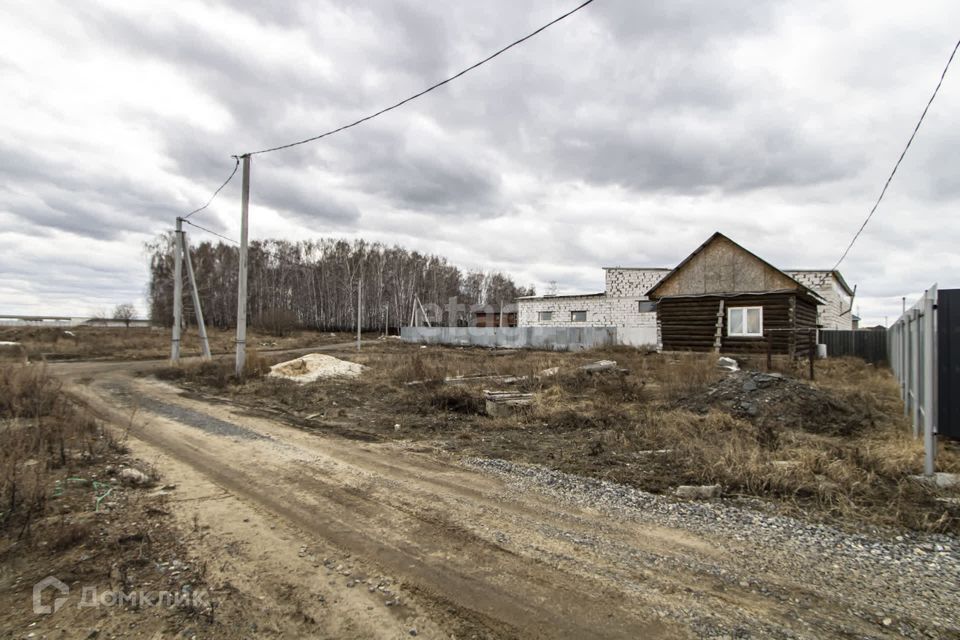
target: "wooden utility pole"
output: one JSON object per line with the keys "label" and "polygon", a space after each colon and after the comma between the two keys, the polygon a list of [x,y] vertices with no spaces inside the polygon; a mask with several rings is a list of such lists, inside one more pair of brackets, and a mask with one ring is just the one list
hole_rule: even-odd
{"label": "wooden utility pole", "polygon": [[361,349],[361,310],[362,300],[361,296],[362,288],[362,276],[358,280],[357,310],[357,331],[356,346],[358,353]]}
{"label": "wooden utility pole", "polygon": [[236,362],[235,373],[238,378],[242,378],[244,373],[245,359],[247,288],[247,255],[248,233],[248,219],[250,184],[250,163],[252,157],[248,154],[242,156],[243,165],[242,170],[241,219],[241,235],[239,253],[238,297],[236,346]]}
{"label": "wooden utility pole", "polygon": [[211,356],[207,334],[203,317],[200,299],[192,263],[187,236],[186,232],[181,232],[180,236],[182,240],[182,250],[190,284],[192,297],[201,345],[202,359],[209,360]]}
{"label": "wooden utility pole", "polygon": [[181,253],[182,243],[182,220],[178,217],[176,221],[176,226],[174,242],[174,282],[173,319],[170,362],[174,365],[178,365],[180,360],[180,349],[182,318],[182,257]]}

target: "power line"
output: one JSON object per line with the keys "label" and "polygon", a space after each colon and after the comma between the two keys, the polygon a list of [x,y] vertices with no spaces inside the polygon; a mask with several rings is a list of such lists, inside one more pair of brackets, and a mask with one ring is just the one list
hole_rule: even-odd
{"label": "power line", "polygon": [[185,218],[181,218],[182,222],[201,230],[228,241],[235,244],[239,244],[237,241],[206,228],[191,222]]}
{"label": "power line", "polygon": [[208,202],[201,207],[192,211],[181,218],[185,220],[191,216],[207,208],[213,201],[220,192],[232,179],[238,170],[239,164],[239,158],[233,156],[235,159],[235,165],[232,171],[228,177],[213,194],[208,201]]}
{"label": "power line", "polygon": [[476,63],[445,79],[415,94],[392,105],[349,124],[337,128],[318,135],[295,142],[252,152],[248,155],[257,155],[285,149],[315,141],[356,126],[397,108],[430,92],[456,79],[477,68],[516,46],[535,36],[555,24],[561,21],[591,4],[595,0],[586,0],[582,4],[552,20],[529,34],[515,41]]}
{"label": "power line", "polygon": [[939,91],[949,68],[960,45],[959,39],[951,53],[936,86],[903,150],[895,164],[881,191],[879,196],[869,213],[838,261],[831,270],[836,270],[846,257],[853,246],[874,214],[883,198],[894,176],[918,132],[921,125],[931,105]]}

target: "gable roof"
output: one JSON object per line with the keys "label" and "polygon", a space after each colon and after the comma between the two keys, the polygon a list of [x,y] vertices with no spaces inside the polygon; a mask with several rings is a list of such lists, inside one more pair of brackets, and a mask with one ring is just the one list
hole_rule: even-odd
{"label": "gable roof", "polygon": [[768,268],[780,275],[791,283],[796,285],[796,289],[804,293],[822,304],[826,302],[821,296],[792,277],[750,251],[718,231],[713,233],[710,237],[682,261],[647,292],[647,296],[652,298],[657,290],[673,279],[681,271],[697,256],[703,252],[706,248],[720,240],[724,240]]}

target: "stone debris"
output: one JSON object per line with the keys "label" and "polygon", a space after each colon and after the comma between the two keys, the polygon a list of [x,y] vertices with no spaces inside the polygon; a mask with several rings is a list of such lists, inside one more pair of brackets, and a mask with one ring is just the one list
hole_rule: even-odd
{"label": "stone debris", "polygon": [[325,378],[344,377],[354,378],[360,376],[364,368],[362,365],[323,354],[309,354],[299,358],[272,366],[268,376],[273,377],[287,379],[303,384]]}
{"label": "stone debris", "polygon": [[617,362],[612,360],[600,360],[595,362],[590,363],[580,366],[578,369],[591,373],[617,370]]}
{"label": "stone debris", "polygon": [[705,485],[701,486],[685,485],[678,486],[674,491],[674,495],[680,498],[698,500],[711,499],[719,496],[721,492],[721,487],[718,483],[714,485]]}
{"label": "stone debris", "polygon": [[149,475],[137,469],[130,467],[128,467],[121,470],[119,474],[120,480],[126,484],[142,486],[150,483],[152,480]]}
{"label": "stone debris", "polygon": [[534,396],[532,393],[521,393],[506,391],[497,391],[485,390],[483,393],[485,401],[485,410],[488,415],[494,417],[499,417],[513,414],[533,404]]}
{"label": "stone debris", "polygon": [[719,357],[717,363],[717,367],[728,371],[735,372],[739,370],[739,366],[736,360],[728,357]]}
{"label": "stone debris", "polygon": [[960,474],[941,472],[937,472],[932,476],[916,475],[910,476],[913,480],[927,484],[930,484],[938,488],[945,489],[960,487]]}

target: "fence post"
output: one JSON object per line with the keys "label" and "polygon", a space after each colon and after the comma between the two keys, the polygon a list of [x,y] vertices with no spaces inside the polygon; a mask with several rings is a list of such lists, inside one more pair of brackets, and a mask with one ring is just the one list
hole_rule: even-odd
{"label": "fence post", "polygon": [[936,284],[924,296],[922,309],[923,319],[923,370],[922,374],[923,384],[923,394],[922,403],[924,422],[924,442],[925,452],[924,475],[933,477],[935,466],[935,455],[936,441],[934,436],[936,415],[935,397],[936,365],[936,351],[935,347],[936,331],[935,314]]}
{"label": "fence post", "polygon": [[919,309],[915,308],[911,311],[912,337],[912,357],[911,366],[913,371],[911,389],[912,400],[911,407],[911,416],[915,437],[920,437],[922,424],[921,386],[922,364],[921,319]]}
{"label": "fence post", "polygon": [[809,377],[812,382],[815,378],[815,341],[814,332],[810,330],[809,334],[808,347],[809,369]]}

